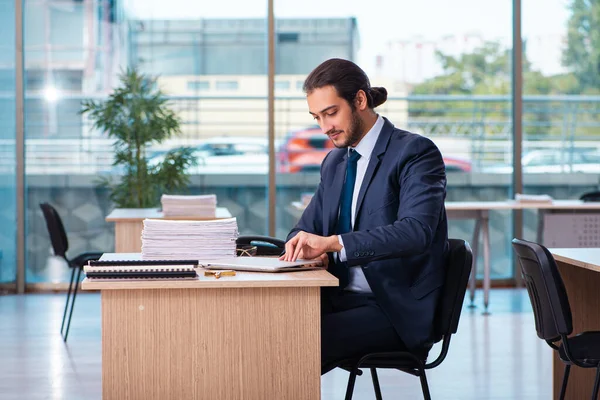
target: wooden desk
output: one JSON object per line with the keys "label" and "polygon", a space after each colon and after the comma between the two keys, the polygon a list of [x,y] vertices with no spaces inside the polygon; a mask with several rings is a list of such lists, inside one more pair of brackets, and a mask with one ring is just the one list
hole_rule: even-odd
{"label": "wooden desk", "polygon": [[170,217],[166,217],[156,209],[115,209],[104,219],[108,222],[115,222],[115,253],[134,253],[141,252],[141,234],[143,227],[143,219],[162,219],[185,220],[207,220],[231,218],[231,215],[227,208],[217,206],[215,218],[188,217],[182,216]]}
{"label": "wooden desk", "polygon": [[[338,286],[338,280],[325,270],[283,273],[264,273],[238,272],[236,277],[204,277],[191,281],[145,281],[95,282],[84,279],[82,290],[101,290],[102,318],[102,383],[103,399],[303,399],[320,399],[320,286]],[[103,259],[137,259],[139,254],[113,254],[104,254]]]}
{"label": "wooden desk", "polygon": [[[557,262],[559,270],[565,285],[573,318],[573,332],[577,334],[588,330],[600,330],[600,248],[575,248],[571,249],[549,249]],[[585,369],[573,366],[570,372],[566,399],[584,399],[590,397],[595,379],[595,369]],[[553,361],[553,397],[558,400],[564,371],[564,365],[554,350]]]}

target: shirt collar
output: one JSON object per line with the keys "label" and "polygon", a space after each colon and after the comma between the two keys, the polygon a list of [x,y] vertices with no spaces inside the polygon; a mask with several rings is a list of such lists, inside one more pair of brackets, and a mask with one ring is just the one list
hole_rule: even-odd
{"label": "shirt collar", "polygon": [[[379,114],[375,123],[372,127],[367,133],[360,141],[357,146],[353,148],[356,151],[361,155],[361,158],[366,160],[370,159],[371,155],[384,124],[384,120]],[[351,147],[348,148],[350,151]]]}

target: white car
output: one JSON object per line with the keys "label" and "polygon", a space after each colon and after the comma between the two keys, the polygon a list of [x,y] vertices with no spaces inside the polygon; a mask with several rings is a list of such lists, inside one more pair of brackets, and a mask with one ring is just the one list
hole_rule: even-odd
{"label": "white car", "polygon": [[[268,151],[266,138],[228,137],[215,137],[206,140],[201,144],[197,146],[194,154],[197,160],[197,165],[189,168],[187,172],[190,174],[217,174],[222,173],[227,174],[231,173],[240,174],[266,174],[268,171]],[[150,157],[149,164],[154,165],[161,162],[164,158],[165,151]]]}
{"label": "white car", "polygon": [[[600,173],[600,152],[593,149],[573,149],[572,153],[569,149],[546,149],[531,151],[524,155],[522,159],[523,172],[535,174],[538,173]],[[513,172],[512,165],[504,165],[484,167],[482,172],[489,173],[504,173],[509,174]]]}

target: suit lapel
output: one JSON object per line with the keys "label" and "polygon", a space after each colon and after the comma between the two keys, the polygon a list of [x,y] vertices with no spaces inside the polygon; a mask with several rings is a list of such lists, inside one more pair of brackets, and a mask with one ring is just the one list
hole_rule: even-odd
{"label": "suit lapel", "polygon": [[328,189],[326,186],[325,191],[328,195],[324,196],[324,199],[328,199],[332,201],[325,201],[325,213],[324,218],[326,222],[324,226],[324,237],[334,233],[339,211],[342,187],[345,179],[347,154],[346,151],[336,167],[335,174],[333,180]]}
{"label": "suit lapel", "polygon": [[357,201],[356,210],[356,221],[357,221],[366,192],[386,150],[392,133],[394,129],[394,125],[385,118],[384,119],[384,124],[381,131],[374,148],[362,182]]}

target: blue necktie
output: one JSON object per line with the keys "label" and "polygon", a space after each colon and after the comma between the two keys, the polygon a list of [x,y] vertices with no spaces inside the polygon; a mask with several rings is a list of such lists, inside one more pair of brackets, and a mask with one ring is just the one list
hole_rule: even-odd
{"label": "blue necktie", "polygon": [[346,168],[346,178],[342,190],[340,205],[340,209],[337,227],[337,234],[343,234],[352,231],[352,227],[351,223],[352,219],[352,202],[356,178],[357,172],[357,163],[361,155],[353,149],[350,149]]}

